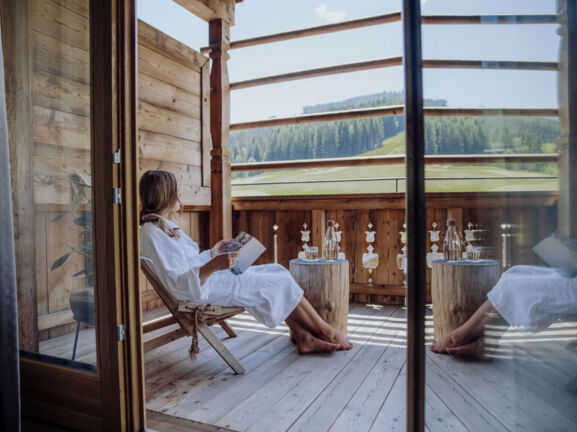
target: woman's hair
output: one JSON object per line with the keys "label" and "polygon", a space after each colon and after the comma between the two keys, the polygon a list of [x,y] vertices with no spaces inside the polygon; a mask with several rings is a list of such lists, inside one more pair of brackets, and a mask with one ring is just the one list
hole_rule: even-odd
{"label": "woman's hair", "polygon": [[[142,209],[140,213],[140,224],[147,222],[153,222],[168,235],[175,238],[179,238],[178,227],[174,228],[170,227],[159,214],[172,207],[178,202],[182,209],[182,204],[178,196],[178,189],[175,175],[169,172],[160,170],[151,170],[144,173],[140,179],[139,188]],[[169,217],[174,216],[170,213]]]}

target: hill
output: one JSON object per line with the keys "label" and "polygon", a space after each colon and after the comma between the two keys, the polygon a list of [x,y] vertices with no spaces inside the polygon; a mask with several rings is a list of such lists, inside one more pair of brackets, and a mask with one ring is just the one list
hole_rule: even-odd
{"label": "hill", "polygon": [[[231,132],[229,140],[232,162],[243,162],[348,157],[360,155],[403,153],[400,149],[404,127],[404,116],[355,119],[333,122],[314,123]],[[559,122],[555,119],[544,118],[482,117],[426,117],[425,122],[425,136],[426,154],[477,154],[489,152],[494,153],[535,153],[556,151],[559,134]],[[303,107],[303,114],[379,106],[397,105],[403,103],[404,96],[403,92],[382,92],[329,103]],[[427,100],[425,106],[446,106],[446,100]],[[525,167],[520,168],[542,171],[544,166]],[[393,138],[395,144],[382,144]]]}

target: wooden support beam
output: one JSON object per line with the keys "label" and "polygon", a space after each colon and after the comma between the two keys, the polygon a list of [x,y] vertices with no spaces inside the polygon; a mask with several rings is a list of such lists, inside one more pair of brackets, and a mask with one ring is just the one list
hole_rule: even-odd
{"label": "wooden support beam", "polygon": [[559,113],[557,108],[495,108],[458,108],[436,107],[425,107],[424,112],[425,116],[474,116],[478,117],[489,116],[498,116],[509,117],[513,116],[542,117],[557,117]]}
{"label": "wooden support beam", "polygon": [[[231,42],[230,49],[234,49],[259,45],[318,35],[323,34],[401,21],[401,14],[397,12],[388,14],[321,26],[290,31]],[[558,22],[556,15],[432,15],[430,16],[422,16],[422,24],[442,25],[455,24],[546,24],[553,24]],[[210,47],[202,47],[200,52],[205,54],[210,51]]]}
{"label": "wooden support beam", "polygon": [[[379,59],[368,61],[337,65],[270,76],[236,82],[230,84],[230,89],[234,90],[309,78],[374,69],[389,67],[402,66],[402,56],[389,58]],[[520,61],[467,60],[466,60],[423,59],[423,68],[486,69],[557,71],[558,62]]]}
{"label": "wooden support beam", "polygon": [[177,323],[176,318],[171,314],[167,314],[169,315],[162,316],[149,321],[144,322],[142,326],[142,332],[147,333]]}
{"label": "wooden support beam", "polygon": [[456,60],[434,59],[423,59],[423,68],[430,68],[428,69],[441,68],[470,69],[491,69],[524,70],[553,71],[557,71],[558,66],[558,62],[526,61],[506,61],[484,60]]}
{"label": "wooden support beam", "polygon": [[440,24],[444,25],[451,24],[510,24],[553,24],[557,22],[557,15],[426,15],[421,17],[421,22],[423,25],[436,24]]}
{"label": "wooden support beam", "polygon": [[[394,106],[389,106],[320,113],[253,121],[231,124],[230,131],[288,125],[300,124],[316,122],[336,121],[360,118],[389,116],[400,115],[404,114],[404,105],[396,105]],[[558,116],[558,109],[554,108],[459,108],[437,107],[424,108],[424,115],[429,116],[473,116],[477,117],[490,116],[521,116],[544,117],[554,117]]]}
{"label": "wooden support beam", "polygon": [[212,63],[210,81],[211,88],[210,125],[212,141],[211,160],[211,205],[210,242],[213,244],[224,238],[232,238],[232,219],[230,169],[228,142],[230,119],[230,99],[229,80],[227,67],[228,53],[227,53],[230,41],[230,26],[225,20],[214,20],[209,23],[209,40],[211,48],[210,56]]}
{"label": "wooden support beam", "polygon": [[1,0],[0,11],[4,65],[11,173],[12,199],[14,226],[16,270],[17,274],[19,343],[20,349],[34,352],[38,352],[38,330],[35,269],[36,265],[35,250],[35,218],[33,172],[33,157],[34,151],[31,126],[31,78],[29,4],[28,0],[17,2],[9,0]]}
{"label": "wooden support beam", "polygon": [[[283,169],[283,170],[305,168],[338,167],[385,165],[392,165],[405,163],[405,155],[386,155],[384,156],[354,157],[302,160],[247,163],[238,163],[231,166],[231,172],[276,170]],[[425,156],[426,163],[430,165],[439,164],[484,164],[507,163],[557,163],[559,155],[555,153],[551,154],[504,154],[454,155],[433,155]]]}
{"label": "wooden support beam", "polygon": [[[397,22],[401,20],[401,15],[399,11],[394,13],[355,20],[308,28],[268,35],[242,40],[232,42],[229,49],[233,49],[283,41],[305,37],[312,36],[334,32],[348,30],[393,22]],[[201,53],[209,53],[210,47],[201,47]]]}
{"label": "wooden support beam", "polygon": [[233,26],[234,24],[235,8],[235,0],[174,0],[174,2],[181,6],[200,18],[208,22],[215,20],[222,20]]}
{"label": "wooden support beam", "polygon": [[387,67],[402,66],[402,57],[389,58],[332,66],[307,70],[265,77],[249,80],[231,83],[230,89],[233,90],[277,83],[307,78],[311,78],[329,75],[381,68]]}
{"label": "wooden support beam", "polygon": [[305,123],[342,120],[358,118],[375,117],[394,115],[403,115],[403,105],[390,106],[342,111],[338,111],[323,113],[311,114],[281,118],[277,118],[239,123],[231,124],[230,129],[231,131],[265,127],[288,125]]}
{"label": "wooden support beam", "polygon": [[178,339],[182,337],[189,336],[188,332],[184,329],[179,327],[178,329],[169,332],[148,341],[144,342],[143,346],[143,350],[145,353],[166,344]]}
{"label": "wooden support beam", "polygon": [[[390,194],[362,194],[308,195],[292,196],[234,197],[233,202],[234,211],[262,211],[323,210],[352,210],[405,209],[405,193],[392,193]],[[457,192],[449,194],[441,193],[426,193],[426,208],[487,208],[555,206],[558,200],[558,192]]]}

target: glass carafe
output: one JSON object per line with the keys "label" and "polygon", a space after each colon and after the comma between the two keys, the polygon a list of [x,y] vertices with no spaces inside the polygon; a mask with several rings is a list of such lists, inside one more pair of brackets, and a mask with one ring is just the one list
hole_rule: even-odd
{"label": "glass carafe", "polygon": [[449,219],[447,222],[447,230],[444,241],[443,246],[444,259],[450,261],[457,261],[461,259],[462,250],[461,249],[461,243],[459,235],[457,231],[455,219]]}
{"label": "glass carafe", "polygon": [[332,219],[327,222],[327,227],[323,243],[323,257],[327,260],[334,260],[338,259],[339,246],[335,230],[335,223]]}

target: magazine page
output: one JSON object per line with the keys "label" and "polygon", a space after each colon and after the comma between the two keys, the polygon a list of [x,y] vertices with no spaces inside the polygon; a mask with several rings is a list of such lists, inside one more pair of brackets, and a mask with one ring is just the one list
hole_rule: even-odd
{"label": "magazine page", "polygon": [[241,231],[235,238],[223,251],[223,253],[239,251],[240,254],[236,261],[234,266],[230,270],[235,274],[240,274],[242,273],[255,262],[266,249],[256,238],[249,234]]}
{"label": "magazine page", "polygon": [[571,275],[577,274],[577,245],[574,240],[567,237],[559,231],[556,231],[537,244],[532,250],[550,267],[563,269],[566,272]]}

